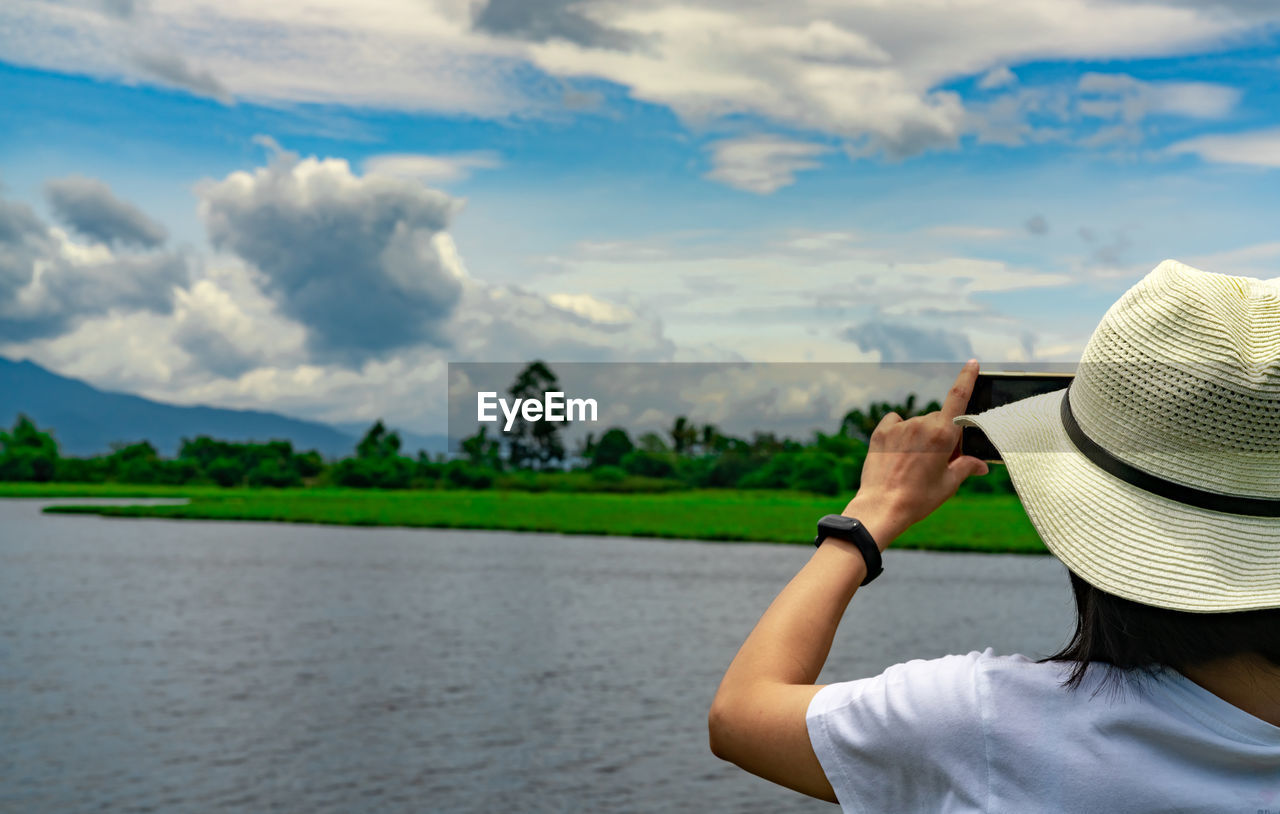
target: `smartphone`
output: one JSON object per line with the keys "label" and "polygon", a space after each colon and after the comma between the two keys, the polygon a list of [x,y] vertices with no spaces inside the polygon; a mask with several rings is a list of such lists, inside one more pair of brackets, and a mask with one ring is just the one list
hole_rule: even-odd
{"label": "smartphone", "polygon": [[[1066,373],[995,371],[978,373],[965,413],[976,414],[992,408],[1033,396],[1064,389],[1070,384],[1074,374]],[[1001,463],[1000,454],[981,430],[975,427],[962,427],[961,453],[979,458],[990,463]]]}

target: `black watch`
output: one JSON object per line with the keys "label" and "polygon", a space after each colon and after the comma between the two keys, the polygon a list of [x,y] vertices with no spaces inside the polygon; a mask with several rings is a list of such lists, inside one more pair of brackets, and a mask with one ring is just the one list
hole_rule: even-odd
{"label": "black watch", "polygon": [[867,585],[883,572],[881,553],[878,546],[863,524],[856,519],[836,514],[829,514],[819,520],[814,545],[819,546],[825,538],[832,537],[853,543],[858,548],[864,559],[867,569],[867,574],[861,585]]}

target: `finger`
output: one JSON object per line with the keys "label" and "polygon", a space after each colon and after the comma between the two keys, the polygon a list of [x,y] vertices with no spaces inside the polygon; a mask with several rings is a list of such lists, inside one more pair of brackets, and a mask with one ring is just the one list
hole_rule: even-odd
{"label": "finger", "polygon": [[971,359],[965,364],[946,397],[942,406],[941,412],[948,422],[957,416],[964,414],[980,367],[976,359]]}
{"label": "finger", "polygon": [[970,476],[982,476],[989,473],[989,467],[987,463],[978,458],[971,456],[960,456],[950,462],[947,467],[948,474],[954,487],[958,488],[961,483]]}
{"label": "finger", "polygon": [[901,423],[904,419],[897,412],[890,412],[885,415],[882,418],[878,423],[875,430],[879,430],[883,427],[886,427],[897,423]]}
{"label": "finger", "polygon": [[870,436],[869,442],[869,446],[874,446],[879,449],[883,449],[885,442],[885,434],[888,428],[903,421],[902,417],[897,412],[889,412],[880,420]]}

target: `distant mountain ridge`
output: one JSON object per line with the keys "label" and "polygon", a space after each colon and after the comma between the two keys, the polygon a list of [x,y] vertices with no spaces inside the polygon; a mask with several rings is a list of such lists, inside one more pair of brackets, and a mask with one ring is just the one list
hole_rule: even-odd
{"label": "distant mountain ridge", "polygon": [[[29,361],[13,361],[0,356],[0,427],[10,428],[20,412],[30,416],[42,430],[52,431],[63,455],[85,456],[108,452],[113,443],[149,440],[163,456],[175,456],[183,438],[208,435],[221,440],[242,441],[290,440],[298,450],[315,449],[328,458],[352,454],[362,428],[348,433],[326,424],[263,411],[166,404],[130,394],[100,390],[84,382],[59,375]],[[433,452],[437,436],[404,435],[404,453],[416,454],[418,441]]]}

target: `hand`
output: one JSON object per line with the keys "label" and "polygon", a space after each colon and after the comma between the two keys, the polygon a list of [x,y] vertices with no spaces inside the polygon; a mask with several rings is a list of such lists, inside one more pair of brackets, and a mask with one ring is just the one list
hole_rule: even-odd
{"label": "hand", "polygon": [[907,528],[925,517],[954,495],[961,483],[971,475],[985,475],[989,470],[987,464],[978,458],[960,455],[959,446],[962,429],[951,421],[966,410],[979,367],[976,359],[965,364],[946,397],[941,410],[904,420],[896,413],[890,413],[881,420],[871,435],[868,454],[861,473],[861,487],[843,514],[858,518],[867,528],[882,551]]}

